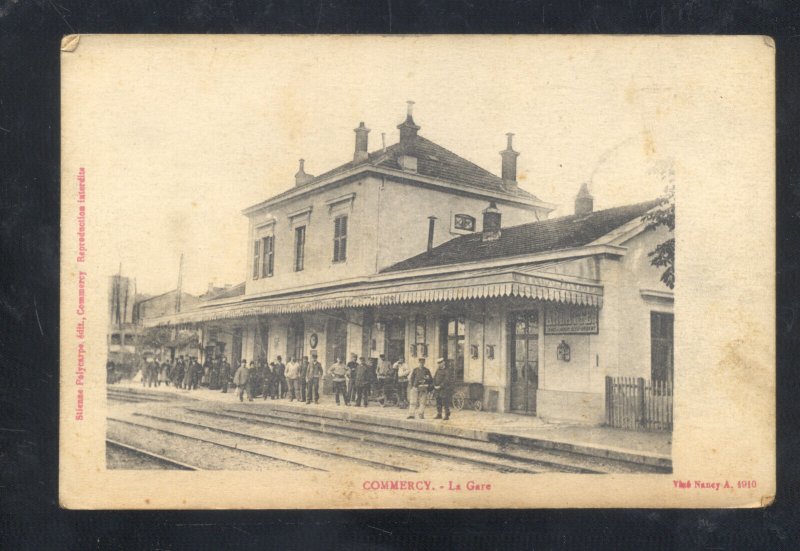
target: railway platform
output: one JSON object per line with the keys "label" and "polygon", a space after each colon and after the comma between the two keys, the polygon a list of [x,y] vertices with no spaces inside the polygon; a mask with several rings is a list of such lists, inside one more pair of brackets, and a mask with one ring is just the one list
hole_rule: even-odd
{"label": "railway platform", "polygon": [[537,417],[469,410],[454,411],[449,421],[434,419],[436,407],[427,407],[425,419],[407,419],[408,411],[395,406],[383,407],[374,401],[367,408],[342,405],[337,406],[331,396],[322,396],[319,404],[307,404],[285,399],[274,400],[258,398],[240,403],[236,392],[224,393],[203,388],[190,391],[165,386],[145,388],[135,383],[122,383],[107,387],[114,400],[130,402],[156,400],[182,403],[193,415],[205,414],[230,419],[278,422],[284,427],[303,431],[309,422],[319,427],[341,428],[339,435],[347,436],[347,430],[356,427],[376,433],[393,434],[399,437],[411,435],[418,439],[473,442],[477,445],[489,445],[501,449],[509,448],[544,451],[601,461],[605,460],[639,466],[649,471],[671,472],[671,433],[628,431],[614,428],[545,422]]}

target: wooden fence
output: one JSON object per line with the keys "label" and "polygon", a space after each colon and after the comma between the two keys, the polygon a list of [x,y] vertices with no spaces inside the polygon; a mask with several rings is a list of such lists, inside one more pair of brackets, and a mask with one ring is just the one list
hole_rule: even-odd
{"label": "wooden fence", "polygon": [[614,377],[606,376],[606,422],[608,426],[627,429],[649,431],[671,431],[673,426],[673,391],[672,384],[664,381],[652,381],[641,378],[627,377]]}

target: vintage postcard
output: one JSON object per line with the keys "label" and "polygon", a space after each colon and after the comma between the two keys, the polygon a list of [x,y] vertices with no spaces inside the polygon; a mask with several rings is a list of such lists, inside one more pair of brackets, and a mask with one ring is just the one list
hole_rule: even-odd
{"label": "vintage postcard", "polygon": [[60,501],[66,508],[368,508],[756,507],[771,504],[775,494],[774,199],[775,195],[774,44],[768,37],[512,36],[74,36],[62,41],[62,177]]}

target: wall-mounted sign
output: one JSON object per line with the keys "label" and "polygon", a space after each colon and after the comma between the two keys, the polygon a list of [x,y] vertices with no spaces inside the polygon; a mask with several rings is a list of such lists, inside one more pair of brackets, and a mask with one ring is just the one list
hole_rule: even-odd
{"label": "wall-mounted sign", "polygon": [[476,231],[475,230],[475,218],[469,215],[465,214],[455,214],[453,220],[453,229],[472,232]]}
{"label": "wall-mounted sign", "polygon": [[315,349],[317,347],[318,343],[318,337],[317,333],[312,333],[310,336],[309,341],[310,347],[311,349]]}
{"label": "wall-mounted sign", "polygon": [[570,362],[570,347],[563,339],[559,345],[558,344],[557,351],[557,359],[560,361]]}
{"label": "wall-mounted sign", "polygon": [[568,306],[561,306],[547,307],[545,314],[545,335],[571,334],[598,334],[599,325],[598,318],[598,309],[594,307]]}

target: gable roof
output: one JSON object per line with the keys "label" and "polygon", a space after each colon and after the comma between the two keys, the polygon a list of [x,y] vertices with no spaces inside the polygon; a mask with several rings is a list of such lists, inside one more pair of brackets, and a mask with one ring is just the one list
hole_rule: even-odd
{"label": "gable roof", "polygon": [[298,186],[294,186],[262,202],[247,208],[245,212],[290,195],[320,182],[360,167],[368,168],[372,167],[397,170],[401,170],[398,158],[402,155],[409,155],[418,158],[416,173],[408,173],[412,178],[414,174],[437,179],[468,188],[473,188],[478,191],[501,192],[528,201],[540,201],[539,198],[515,185],[506,183],[498,176],[443,147],[421,136],[417,135],[409,139],[408,143],[402,144],[398,142],[388,147],[369,153],[366,159],[358,161],[350,161],[318,175],[310,177],[308,181]]}
{"label": "gable roof", "polygon": [[317,176],[304,185],[312,184],[361,165],[369,163],[373,166],[397,170],[401,170],[398,157],[402,155],[409,155],[417,158],[417,174],[490,191],[500,191],[526,199],[539,200],[536,196],[514,185],[508,185],[498,176],[443,147],[421,136],[417,135],[410,139],[408,144],[395,143],[384,150],[373,151],[365,161],[351,161]]}
{"label": "gable roof", "polygon": [[521,225],[503,228],[498,239],[484,242],[480,232],[455,238],[436,247],[431,250],[407,259],[386,268],[381,272],[391,272],[446,265],[567,249],[583,246],[593,242],[617,228],[641,216],[659,204],[660,200],[656,199],[635,204],[611,208],[582,215],[572,215]]}

